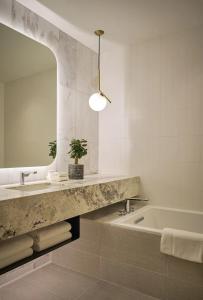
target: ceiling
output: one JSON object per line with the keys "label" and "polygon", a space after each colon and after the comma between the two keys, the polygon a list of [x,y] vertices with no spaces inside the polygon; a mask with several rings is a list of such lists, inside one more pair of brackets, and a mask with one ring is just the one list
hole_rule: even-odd
{"label": "ceiling", "polygon": [[33,75],[56,67],[56,62],[55,58],[53,54],[48,48],[37,42],[4,25],[0,24],[0,82],[4,83],[18,79],[24,77]]}
{"label": "ceiling", "polygon": [[90,32],[100,28],[105,30],[105,37],[112,41],[124,44],[133,44],[140,40],[152,38],[177,32],[183,30],[192,28],[203,24],[203,0],[56,0],[37,0],[41,3],[69,22],[83,30]]}

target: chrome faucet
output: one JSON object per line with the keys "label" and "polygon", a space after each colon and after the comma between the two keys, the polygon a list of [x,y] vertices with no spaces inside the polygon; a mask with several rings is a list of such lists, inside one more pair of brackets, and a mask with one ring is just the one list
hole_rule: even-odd
{"label": "chrome faucet", "polygon": [[37,174],[37,171],[32,171],[34,172],[21,172],[20,175],[20,184],[23,185],[25,184],[25,177],[27,177],[32,174]]}
{"label": "chrome faucet", "polygon": [[125,208],[119,211],[120,216],[121,215],[125,215],[130,213],[134,211],[134,209],[135,208],[131,207],[131,201],[140,201],[138,202],[145,201],[149,201],[149,199],[139,196],[135,196],[130,198],[125,199]]}

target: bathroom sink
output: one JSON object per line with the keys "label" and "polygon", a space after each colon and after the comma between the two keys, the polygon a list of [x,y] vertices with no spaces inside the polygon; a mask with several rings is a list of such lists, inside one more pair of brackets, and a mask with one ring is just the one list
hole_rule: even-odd
{"label": "bathroom sink", "polygon": [[52,185],[49,183],[40,183],[38,184],[33,184],[21,185],[13,187],[8,187],[7,189],[13,190],[26,191],[32,191],[43,190],[48,188]]}
{"label": "bathroom sink", "polygon": [[5,186],[6,189],[20,191],[30,192],[34,191],[38,191],[50,188],[51,187],[59,187],[63,188],[64,187],[68,187],[76,185],[80,185],[79,186],[84,183],[84,180],[71,180],[73,181],[68,181],[54,182],[50,183],[50,182],[27,183],[24,185],[17,185]]}

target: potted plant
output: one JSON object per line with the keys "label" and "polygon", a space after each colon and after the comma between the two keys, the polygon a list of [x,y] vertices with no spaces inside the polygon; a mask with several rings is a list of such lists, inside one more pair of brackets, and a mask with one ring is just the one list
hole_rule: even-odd
{"label": "potted plant", "polygon": [[75,163],[73,164],[69,164],[68,169],[69,179],[83,179],[84,177],[84,165],[82,164],[78,164],[79,158],[80,160],[83,156],[87,155],[87,140],[83,139],[79,140],[80,139],[72,139],[71,143],[70,144],[71,149],[70,150],[68,153],[69,154],[71,158],[73,158]]}

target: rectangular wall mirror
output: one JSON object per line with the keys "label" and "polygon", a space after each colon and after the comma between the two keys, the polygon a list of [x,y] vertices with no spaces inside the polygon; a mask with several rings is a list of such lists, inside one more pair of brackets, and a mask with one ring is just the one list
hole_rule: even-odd
{"label": "rectangular wall mirror", "polygon": [[0,24],[0,168],[26,167],[35,166],[45,166],[50,164],[54,160],[49,154],[50,150],[49,143],[56,141],[56,107],[57,71],[56,61],[52,52],[48,48],[37,42],[4,25]]}

